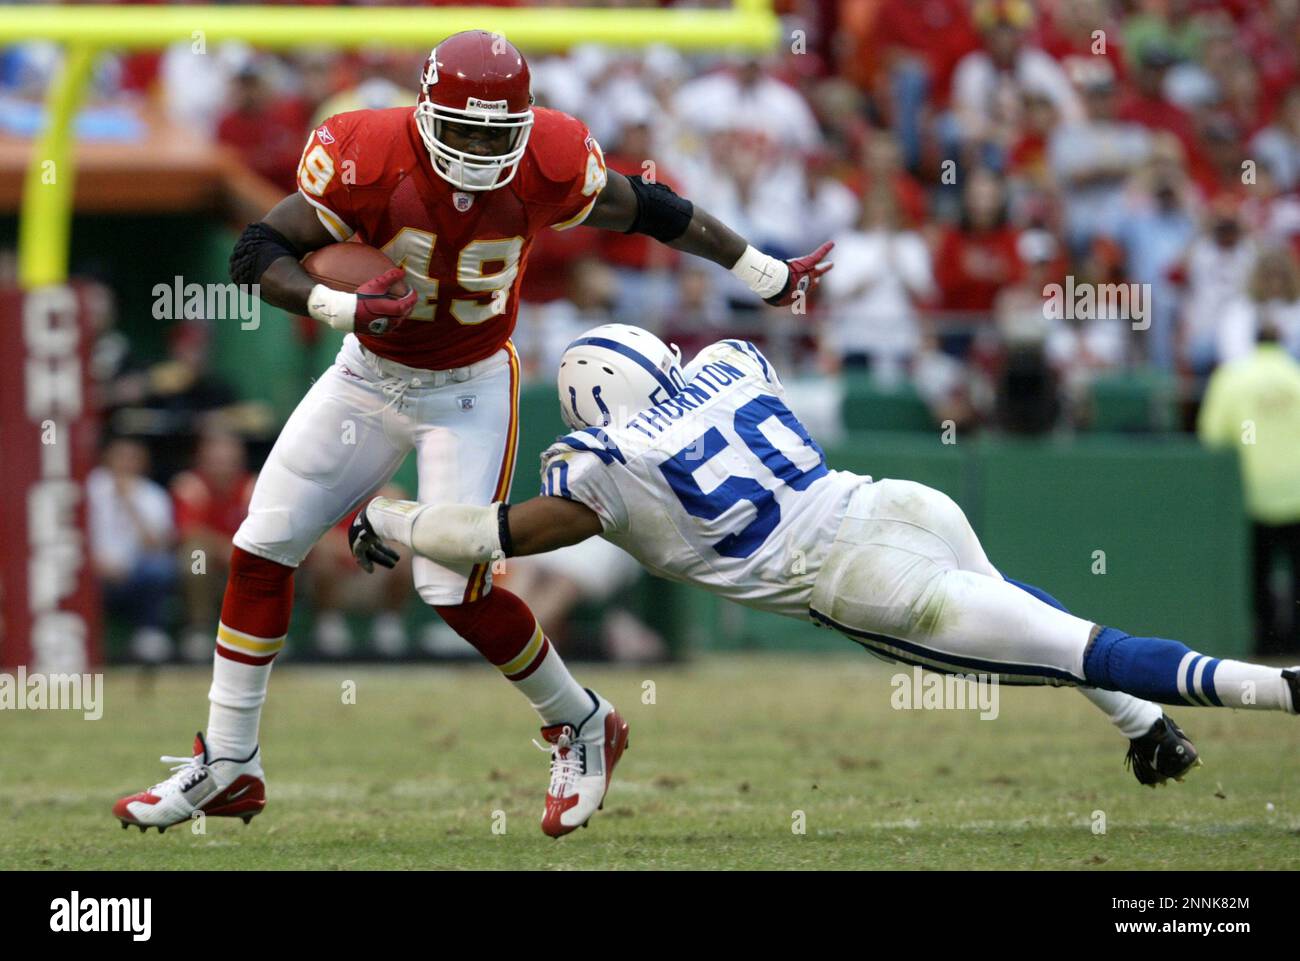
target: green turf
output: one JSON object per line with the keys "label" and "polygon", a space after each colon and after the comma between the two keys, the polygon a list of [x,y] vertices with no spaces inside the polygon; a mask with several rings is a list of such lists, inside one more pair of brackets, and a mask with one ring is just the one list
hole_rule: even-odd
{"label": "green turf", "polygon": [[[852,652],[842,657],[735,657],[704,660],[683,668],[579,669],[579,676],[619,704],[631,726],[630,744],[604,811],[585,829],[557,842],[542,836],[537,825],[547,775],[546,757],[529,743],[537,728],[523,702],[489,668],[277,668],[263,730],[270,802],[253,824],[213,818],[202,837],[178,827],[163,835],[120,830],[108,809],[116,796],[146,787],[166,773],[158,754],[183,754],[206,715],[207,671],[109,672],[102,721],[56,712],[0,713],[0,868],[148,869],[571,868],[1300,868],[1299,720],[1274,714],[1186,708],[1173,712],[1201,748],[1206,763],[1183,784],[1154,790],[1139,787],[1121,763],[1126,744],[1082,697],[1068,690],[1002,689],[999,719],[986,722],[967,712],[894,711],[890,704],[889,667]],[[341,684],[357,683],[357,704],[341,704]],[[1094,811],[1105,811],[1107,832],[1093,834]],[[655,682],[655,704],[642,703],[642,683]],[[795,810],[806,815],[806,834],[791,831]],[[505,812],[505,834],[493,834],[494,811]]]}

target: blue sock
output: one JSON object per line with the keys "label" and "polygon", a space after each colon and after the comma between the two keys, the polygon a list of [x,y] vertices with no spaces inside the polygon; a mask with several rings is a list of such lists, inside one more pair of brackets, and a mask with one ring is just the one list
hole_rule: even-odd
{"label": "blue sock", "polygon": [[1070,613],[1066,607],[1059,601],[1051,595],[1039,588],[1032,585],[1009,578],[1004,578],[1007,582],[1017,587],[1033,596],[1039,600],[1053,607],[1066,613]]}
{"label": "blue sock", "polygon": [[1223,706],[1215,688],[1215,676],[1220,660],[1197,654],[1181,642],[1160,638],[1131,636],[1115,628],[1105,627],[1089,645],[1084,661],[1085,679],[1096,687],[1122,691],[1140,698],[1168,704],[1209,704]]}

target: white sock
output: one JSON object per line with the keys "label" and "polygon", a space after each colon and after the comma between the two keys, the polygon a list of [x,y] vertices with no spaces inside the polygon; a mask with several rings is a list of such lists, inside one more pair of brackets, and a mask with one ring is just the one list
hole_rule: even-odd
{"label": "white sock", "polygon": [[1163,714],[1161,707],[1153,702],[1145,701],[1124,693],[1080,686],[1077,690],[1108,716],[1111,721],[1125,737],[1132,739],[1145,735]]}
{"label": "white sock", "polygon": [[1289,687],[1279,669],[1233,660],[1223,659],[1218,661],[1214,675],[1214,690],[1224,707],[1280,710],[1296,714],[1296,706],[1292,704]]}
{"label": "white sock", "polygon": [[242,760],[247,758],[257,749],[261,706],[250,708],[229,707],[211,700],[208,725],[205,737],[208,746],[210,759],[227,758]]}
{"label": "white sock", "polygon": [[211,758],[223,757],[241,759],[249,757],[257,747],[260,716],[265,699],[273,661],[260,665],[251,665],[223,656],[219,651],[214,656],[213,678],[209,693],[210,706],[209,719],[205,736]]}
{"label": "white sock", "polygon": [[[592,697],[571,675],[559,654],[545,637],[539,626],[523,652],[508,664],[497,666],[534,708],[545,726],[566,723],[576,726],[590,714],[595,706]],[[519,680],[512,677],[528,670],[531,665],[532,671]]]}

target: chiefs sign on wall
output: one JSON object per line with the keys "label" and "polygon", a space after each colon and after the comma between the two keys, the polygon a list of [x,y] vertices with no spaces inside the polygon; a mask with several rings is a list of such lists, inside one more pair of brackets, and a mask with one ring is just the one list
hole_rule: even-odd
{"label": "chiefs sign on wall", "polygon": [[96,434],[89,360],[96,302],[92,288],[80,285],[58,285],[27,291],[0,289],[0,496],[0,669],[26,665],[31,671],[80,673],[99,659],[99,609],[87,536],[85,479],[96,458]]}

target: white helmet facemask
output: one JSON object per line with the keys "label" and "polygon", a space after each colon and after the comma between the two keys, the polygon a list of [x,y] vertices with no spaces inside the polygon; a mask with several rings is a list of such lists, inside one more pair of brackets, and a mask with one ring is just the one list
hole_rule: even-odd
{"label": "white helmet facemask", "polygon": [[[506,100],[486,101],[470,97],[464,109],[435,103],[429,96],[430,87],[438,81],[436,75],[427,70],[421,81],[422,95],[415,108],[416,125],[430,156],[435,173],[459,189],[469,191],[485,191],[505,186],[513,179],[526,150],[534,118],[532,109],[511,113]],[[509,148],[504,154],[483,156],[459,150],[449,145],[443,138],[446,123],[485,127],[498,131],[504,128],[511,131]]]}

